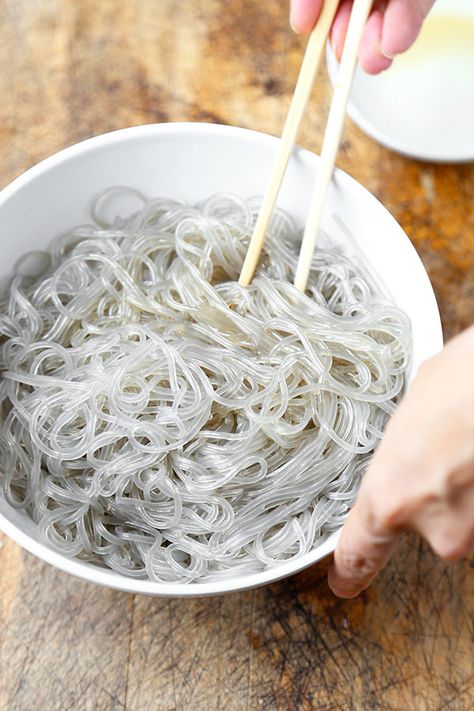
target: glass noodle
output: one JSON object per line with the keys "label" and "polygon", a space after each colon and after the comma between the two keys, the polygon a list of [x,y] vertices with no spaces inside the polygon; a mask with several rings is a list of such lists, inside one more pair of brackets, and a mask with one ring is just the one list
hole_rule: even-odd
{"label": "glass noodle", "polygon": [[357,493],[359,482],[403,387],[410,350],[410,331],[407,317],[384,296],[364,265],[334,247],[316,250],[305,296],[291,285],[297,257],[297,231],[289,216],[277,209],[271,223],[260,270],[248,289],[236,283],[259,205],[222,192],[194,206],[163,198],[146,201],[133,216],[107,224],[102,206],[125,188],[112,188],[94,199],[94,224],[79,227],[55,239],[49,249],[49,264],[43,274],[31,276],[18,268],[0,304],[0,449],[3,491],[10,505],[25,509],[37,524],[40,539],[56,550],[134,577],[185,583],[255,572],[310,551],[341,525]]}

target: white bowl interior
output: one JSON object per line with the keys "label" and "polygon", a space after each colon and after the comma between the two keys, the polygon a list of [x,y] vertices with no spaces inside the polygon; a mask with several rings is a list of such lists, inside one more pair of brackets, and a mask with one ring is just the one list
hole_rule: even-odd
{"label": "white bowl interior", "polygon": [[[90,221],[89,206],[92,198],[99,190],[112,185],[128,185],[150,196],[166,196],[196,201],[218,191],[230,191],[245,197],[263,194],[278,144],[275,138],[239,128],[204,124],[161,124],[125,129],[84,141],[49,158],[19,177],[0,194],[0,223],[2,246],[1,280],[7,278],[18,259],[27,251],[45,249],[53,237],[73,226]],[[357,244],[396,302],[411,318],[414,344],[412,374],[423,360],[439,350],[443,342],[438,309],[431,285],[423,266],[412,245],[398,224],[374,197],[346,174],[338,170],[330,188],[323,228],[340,242],[346,241],[345,235],[333,219],[335,214],[349,228]],[[128,591],[159,595],[180,596],[216,594],[249,588],[285,577],[321,559],[334,550],[338,535],[334,534],[323,544],[302,557],[261,573],[209,583],[167,584],[129,578],[77,560],[71,560],[49,549],[37,540],[35,525],[23,512],[14,510],[0,496],[0,528],[32,553],[61,569],[93,582]],[[299,148],[291,159],[278,204],[292,215],[299,226],[303,227],[318,161],[314,154]]]}

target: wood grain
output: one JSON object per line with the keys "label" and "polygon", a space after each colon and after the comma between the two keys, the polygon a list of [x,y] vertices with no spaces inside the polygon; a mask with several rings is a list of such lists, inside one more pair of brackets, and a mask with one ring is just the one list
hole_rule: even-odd
{"label": "wood grain", "polygon": [[[76,580],[37,561],[6,538],[0,538],[0,711],[125,710],[129,711],[320,710],[466,711],[474,706],[474,586],[473,561],[446,563],[437,560],[417,537],[407,535],[392,562],[368,592],[353,601],[337,601],[326,588],[324,563],[288,580],[252,592],[205,600],[169,601],[115,593]],[[120,127],[154,121],[191,120],[233,123],[272,133],[280,132],[301,58],[302,42],[287,29],[287,4],[278,0],[235,0],[225,4],[217,0],[0,0],[0,182],[2,186],[41,158],[84,137]],[[338,163],[383,201],[407,231],[430,273],[440,305],[446,334],[451,336],[474,320],[474,166],[438,166],[402,158],[377,145],[348,123]],[[318,83],[299,143],[315,150],[319,149],[330,94],[325,76]]]}

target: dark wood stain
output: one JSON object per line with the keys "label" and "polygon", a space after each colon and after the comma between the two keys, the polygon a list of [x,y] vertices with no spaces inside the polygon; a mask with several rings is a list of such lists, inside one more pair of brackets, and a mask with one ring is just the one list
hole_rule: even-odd
{"label": "dark wood stain", "polygon": [[[474,562],[465,560],[449,564],[439,561],[416,536],[406,536],[393,560],[369,591],[352,602],[334,599],[326,585],[327,562],[266,588],[220,598],[170,601],[117,593],[82,583],[43,564],[0,535],[0,711],[117,711],[255,711],[391,711],[463,711],[474,707],[473,647],[474,637]],[[280,133],[304,42],[292,35],[287,26],[287,4],[280,1],[236,0],[228,4],[217,0],[58,0],[3,0],[0,4],[0,182],[1,186],[48,154],[85,137],[121,127],[155,121],[192,120],[236,124],[275,134]],[[404,158],[378,146],[348,121],[338,163],[386,204],[409,235],[429,271],[438,298],[447,335],[453,335],[474,320],[474,166],[424,164]],[[301,132],[300,144],[318,151],[331,92],[324,71]]]}

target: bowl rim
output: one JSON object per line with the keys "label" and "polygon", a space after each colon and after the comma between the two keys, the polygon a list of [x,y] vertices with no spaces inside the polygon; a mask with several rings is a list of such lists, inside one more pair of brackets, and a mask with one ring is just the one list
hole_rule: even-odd
{"label": "bowl rim", "polygon": [[[129,577],[80,560],[68,558],[50,548],[20,528],[0,512],[0,530],[25,549],[40,559],[63,571],[86,581],[121,591],[166,597],[199,597],[242,591],[277,581],[307,568],[334,552],[341,530],[333,531],[320,546],[302,555],[261,572],[234,577],[229,576],[213,582],[167,583]],[[252,140],[260,144],[266,144],[275,149],[280,138],[250,129],[220,124],[188,122],[171,122],[139,125],[120,129],[95,136],[71,145],[44,159],[18,176],[0,191],[0,209],[6,201],[20,189],[61,163],[83,155],[98,148],[112,144],[118,144],[125,140],[147,136],[163,136],[176,134],[209,137],[219,134],[244,140]],[[336,168],[336,175],[343,185],[379,204],[396,231],[406,239],[415,259],[424,267],[412,243],[396,220],[374,195],[341,169]],[[438,349],[442,348],[443,338],[438,306],[430,281],[425,285],[430,289],[437,321],[437,332],[432,334],[432,340]],[[320,157],[309,150],[297,147],[295,152],[317,164]]]}

